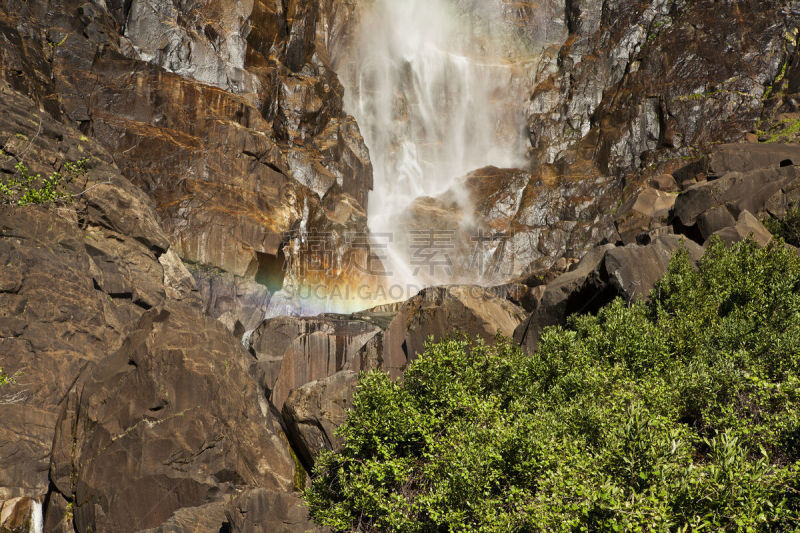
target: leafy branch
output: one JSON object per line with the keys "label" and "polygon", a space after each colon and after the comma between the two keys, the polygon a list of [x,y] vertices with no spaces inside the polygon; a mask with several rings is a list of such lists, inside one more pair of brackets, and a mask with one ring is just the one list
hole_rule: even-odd
{"label": "leafy branch", "polygon": [[0,177],[0,205],[13,205],[22,206],[34,204],[41,204],[66,203],[72,200],[73,195],[66,191],[66,186],[74,180],[87,175],[87,168],[88,158],[83,158],[74,162],[66,161],[60,171],[56,171],[45,177],[40,174],[33,174],[22,160],[14,166],[15,172],[7,177]]}

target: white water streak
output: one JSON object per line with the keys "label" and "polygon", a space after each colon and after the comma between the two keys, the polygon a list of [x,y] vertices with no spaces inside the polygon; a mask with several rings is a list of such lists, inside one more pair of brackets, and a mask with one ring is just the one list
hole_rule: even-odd
{"label": "white water streak", "polygon": [[30,533],[43,533],[43,507],[41,502],[35,501],[34,501],[32,505],[31,510]]}

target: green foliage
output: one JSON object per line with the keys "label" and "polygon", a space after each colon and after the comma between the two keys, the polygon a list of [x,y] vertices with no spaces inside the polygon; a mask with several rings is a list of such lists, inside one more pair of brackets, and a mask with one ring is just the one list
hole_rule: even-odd
{"label": "green foliage", "polygon": [[772,234],[783,239],[788,243],[794,246],[800,246],[800,207],[792,207],[787,212],[785,217],[781,219],[774,217],[770,217],[764,220],[764,224]]}
{"label": "green foliage", "polygon": [[10,376],[4,373],[4,372],[1,366],[0,369],[0,387],[10,384],[12,384],[16,382],[16,375]]}
{"label": "green foliage", "polygon": [[567,326],[545,329],[538,352],[527,358],[511,341],[499,338],[494,346],[462,338],[427,344],[426,352],[409,367],[401,381],[393,382],[382,372],[363,373],[348,418],[338,431],[345,441],[340,453],[321,453],[305,496],[314,521],[340,531],[800,531],[800,257],[776,243],[763,250],[750,241],[727,248],[716,240],[695,270],[684,250],[678,253],[647,304],[615,301],[593,316],[573,316]]}
{"label": "green foliage", "polygon": [[33,175],[25,164],[21,161],[15,165],[15,173],[6,177],[0,177],[0,205],[7,204],[22,206],[33,204],[50,204],[60,202],[66,202],[72,200],[72,195],[65,191],[64,187],[75,179],[86,175],[86,165],[89,160],[85,158],[74,162],[65,162],[61,173],[57,171],[44,178],[39,174]]}
{"label": "green foliage", "polygon": [[756,130],[762,142],[769,143],[774,143],[779,142],[784,143],[797,142],[800,137],[800,120],[789,118],[783,118],[770,125],[767,130]]}

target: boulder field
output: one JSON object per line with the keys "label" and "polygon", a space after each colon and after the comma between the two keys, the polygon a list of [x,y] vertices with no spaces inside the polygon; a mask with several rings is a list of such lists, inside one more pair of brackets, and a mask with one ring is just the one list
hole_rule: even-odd
{"label": "boulder field", "polygon": [[[796,144],[800,94],[800,7],[789,1],[586,0],[499,2],[530,39],[546,34],[526,105],[530,165],[517,169],[479,168],[462,179],[464,194],[418,199],[397,222],[398,230],[454,229],[452,285],[428,287],[402,303],[368,302],[351,314],[266,318],[274,294],[289,284],[378,285],[381,277],[342,266],[376,259],[374,251],[346,235],[366,234],[369,191],[373,188],[371,155],[354,118],[347,113],[334,59],[358,23],[360,2],[262,0],[170,1],[0,0],[0,181],[25,173],[66,176],[71,201],[26,205],[0,199],[0,368],[15,381],[0,388],[0,532],[299,532],[317,529],[309,520],[300,494],[320,450],[341,445],[334,431],[344,419],[361,371],[381,368],[397,379],[428,341],[463,332],[492,342],[498,331],[534,351],[541,331],[577,312],[591,312],[614,298],[645,298],[681,246],[696,261],[713,235],[731,243],[751,236],[764,245],[772,238],[761,221],[785,216],[800,200],[800,144]],[[479,257],[490,281],[476,286],[471,264],[474,234],[503,235]],[[326,235],[335,252],[323,271],[309,269],[320,259],[303,249],[310,235]]]}

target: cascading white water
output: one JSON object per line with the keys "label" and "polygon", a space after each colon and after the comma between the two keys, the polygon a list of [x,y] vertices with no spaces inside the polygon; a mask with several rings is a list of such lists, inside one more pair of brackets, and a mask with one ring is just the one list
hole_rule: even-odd
{"label": "cascading white water", "polygon": [[31,508],[30,533],[43,533],[43,507],[41,502],[34,501]]}
{"label": "cascading white water", "polygon": [[[507,167],[523,165],[527,145],[522,109],[526,85],[519,75],[525,68],[517,68],[521,57],[530,60],[524,41],[503,16],[505,0],[363,0],[364,6],[358,31],[348,51],[340,57],[336,68],[346,89],[345,109],[357,119],[369,149],[374,169],[374,187],[369,199],[369,225],[373,234],[393,234],[396,217],[418,197],[438,195],[449,190],[458,192],[457,181],[470,171],[488,165]],[[419,283],[408,266],[408,251],[402,248],[403,236],[393,235],[386,258],[397,282],[406,284]]]}

